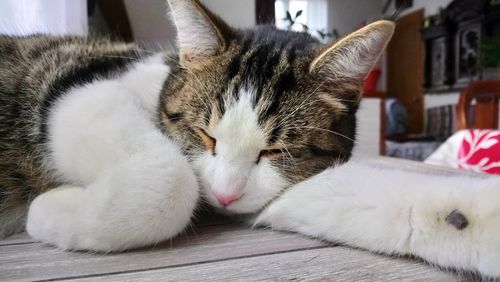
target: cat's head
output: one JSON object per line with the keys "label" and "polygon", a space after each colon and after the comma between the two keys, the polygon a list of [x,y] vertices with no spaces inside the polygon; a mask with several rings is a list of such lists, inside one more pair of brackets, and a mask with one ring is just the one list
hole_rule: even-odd
{"label": "cat's head", "polygon": [[286,187],[349,159],[354,143],[356,122],[355,115],[360,98],[362,81],[375,64],[393,33],[394,24],[386,21],[376,22],[333,44],[324,46],[307,34],[276,30],[272,27],[262,27],[246,30],[237,30],[230,27],[195,0],[169,0],[173,18],[178,31],[178,43],[180,51],[179,69],[174,71],[165,84],[160,105],[160,122],[171,136],[182,143],[190,157],[200,180],[203,196],[214,206],[233,213],[251,213],[256,212],[281,193]]}

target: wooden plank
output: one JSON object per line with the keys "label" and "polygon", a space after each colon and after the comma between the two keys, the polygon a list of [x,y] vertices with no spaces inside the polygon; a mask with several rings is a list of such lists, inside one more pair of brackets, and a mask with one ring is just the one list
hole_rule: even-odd
{"label": "wooden plank", "polygon": [[343,247],[332,247],[319,249],[298,251],[245,258],[227,261],[220,261],[209,263],[131,273],[126,273],[96,277],[78,278],[79,281],[211,281],[336,281],[423,281],[427,282],[436,281],[470,281],[471,277],[459,276],[457,274],[437,269],[425,264],[406,259],[389,258],[354,249]]}
{"label": "wooden plank", "polygon": [[58,250],[52,247],[39,244],[9,245],[0,247],[0,281],[32,280],[51,279],[101,274],[166,267],[242,257],[301,249],[321,247],[326,243],[289,233],[274,232],[262,229],[251,230],[242,225],[232,226],[209,226],[199,230],[196,235],[185,235],[166,243],[150,248],[122,253],[105,255],[101,254],[66,252]]}
{"label": "wooden plank", "polygon": [[[220,225],[224,225],[234,223],[234,219],[229,218],[222,215],[216,214],[210,210],[203,210],[198,212],[198,217],[193,221],[193,225],[197,227],[213,226]],[[8,237],[0,241],[0,246],[8,245],[21,244],[26,244],[33,243],[37,242],[26,233],[19,233],[21,234],[16,234]]]}

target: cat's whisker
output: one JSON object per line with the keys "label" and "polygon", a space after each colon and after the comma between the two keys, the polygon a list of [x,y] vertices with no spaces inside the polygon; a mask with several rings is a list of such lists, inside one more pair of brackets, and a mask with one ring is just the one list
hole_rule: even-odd
{"label": "cat's whisker", "polygon": [[288,161],[291,166],[297,171],[298,169],[295,160],[285,144],[281,139],[280,141],[276,142],[280,145],[279,149],[281,152],[283,156],[283,161],[282,165],[285,166],[285,161]]}
{"label": "cat's whisker", "polygon": [[135,60],[139,59],[140,57],[121,56],[117,55],[103,55],[101,56],[90,56],[87,58],[93,59],[110,58],[124,59]]}
{"label": "cat's whisker", "polygon": [[296,167],[296,165],[295,161],[293,157],[286,146],[285,147],[283,143],[283,146],[279,148],[284,157],[283,159],[289,162],[291,166]]}
{"label": "cat's whisker", "polygon": [[331,133],[344,138],[353,142],[355,142],[355,140],[354,139],[347,136],[343,134],[330,130],[316,127],[310,126],[302,126],[300,127],[288,127],[291,129],[311,129]]}
{"label": "cat's whisker", "polygon": [[287,147],[285,147],[284,150],[286,151],[286,155],[285,159],[287,159],[291,165],[291,166],[295,172],[299,171],[299,169],[295,161],[295,160],[292,155],[289,151]]}
{"label": "cat's whisker", "polygon": [[[154,51],[153,51],[138,47],[137,46],[137,50],[141,51],[139,52],[148,53],[154,55],[154,54],[159,53]],[[162,54],[167,55],[168,55],[168,52],[163,51]]]}

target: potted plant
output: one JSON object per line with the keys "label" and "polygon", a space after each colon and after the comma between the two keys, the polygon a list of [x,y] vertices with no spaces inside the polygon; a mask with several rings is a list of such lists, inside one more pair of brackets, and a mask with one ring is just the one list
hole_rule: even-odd
{"label": "potted plant", "polygon": [[479,62],[481,70],[482,79],[495,79],[500,80],[500,39],[489,39],[482,42],[480,49],[480,58]]}

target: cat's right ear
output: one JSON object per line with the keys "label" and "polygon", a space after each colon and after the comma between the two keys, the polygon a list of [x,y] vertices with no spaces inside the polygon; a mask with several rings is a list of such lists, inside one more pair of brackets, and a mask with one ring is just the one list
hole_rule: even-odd
{"label": "cat's right ear", "polygon": [[210,11],[202,4],[197,0],[167,0],[169,4],[173,20],[178,32],[178,46],[180,50],[180,55],[181,63],[187,66],[201,64],[203,60],[215,55],[226,46],[228,39],[233,30],[221,19]]}
{"label": "cat's right ear", "polygon": [[362,82],[376,63],[390,40],[394,32],[395,26],[393,22],[382,20],[373,23],[347,36],[320,53],[313,61],[310,66],[310,72],[326,79],[335,80],[340,80],[345,79],[355,81],[361,84]]}

